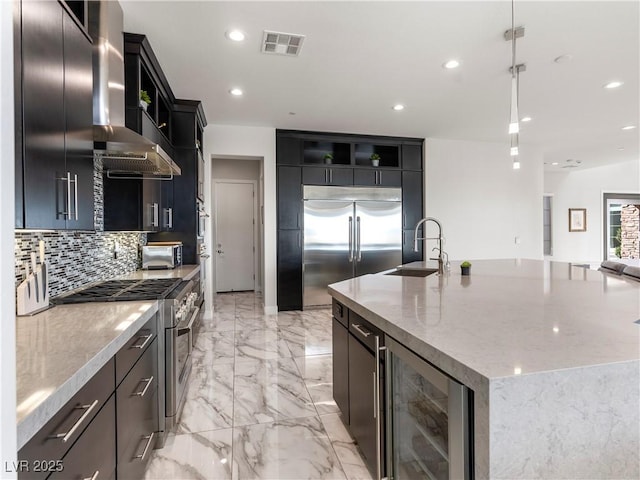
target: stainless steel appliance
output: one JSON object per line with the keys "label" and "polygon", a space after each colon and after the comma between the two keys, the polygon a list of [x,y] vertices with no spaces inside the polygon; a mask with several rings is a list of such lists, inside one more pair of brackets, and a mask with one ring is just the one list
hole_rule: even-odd
{"label": "stainless steel appliance", "polygon": [[171,269],[182,265],[182,249],[183,247],[181,242],[150,242],[142,248],[142,269]]}
{"label": "stainless steel appliance", "polygon": [[468,388],[443,373],[389,337],[385,335],[386,363],[386,439],[387,465],[386,477],[401,480],[409,479],[466,480],[472,478],[471,441],[470,429],[472,402],[472,393]]}
{"label": "stainless steel appliance", "polygon": [[401,188],[369,188],[345,187],[304,186],[304,239],[303,272],[304,282],[303,307],[331,304],[331,298],[327,292],[327,285],[353,277],[392,268],[402,263],[402,215]]}
{"label": "stainless steel appliance", "polygon": [[158,389],[159,433],[156,447],[163,447],[168,432],[177,424],[186,397],[185,393],[191,367],[191,353],[195,340],[195,335],[201,315],[198,277],[195,281],[184,281],[179,278],[163,278],[139,280],[112,280],[98,283],[53,299],[53,304],[124,301],[159,300],[158,319]]}

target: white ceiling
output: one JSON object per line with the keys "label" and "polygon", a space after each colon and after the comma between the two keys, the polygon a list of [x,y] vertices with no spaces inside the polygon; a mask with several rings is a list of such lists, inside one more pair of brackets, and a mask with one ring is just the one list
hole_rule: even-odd
{"label": "white ceiling", "polygon": [[[508,156],[507,126],[509,117],[511,48],[502,35],[512,25],[510,1],[333,2],[211,2],[148,2],[122,0],[126,31],[146,34],[177,97],[202,100],[209,123],[496,142],[503,142]],[[525,26],[526,34],[517,44],[517,62],[528,66],[520,76],[520,113],[534,118],[521,126],[520,149],[537,144],[545,153],[545,163],[581,160],[581,168],[639,159],[639,130],[621,131],[623,125],[639,125],[640,19],[639,1],[582,1],[551,2],[515,0],[515,24]],[[259,53],[264,29],[307,35],[299,58]],[[224,33],[234,27],[243,30],[248,38],[240,44],[227,40]],[[441,65],[453,57],[463,63],[457,70],[445,70]],[[606,91],[602,86],[613,79],[625,82],[621,88]],[[242,87],[246,95],[239,98],[228,95],[231,87]],[[553,60],[561,55],[572,54],[572,62],[559,64]],[[395,102],[407,105],[402,113],[391,110]]]}

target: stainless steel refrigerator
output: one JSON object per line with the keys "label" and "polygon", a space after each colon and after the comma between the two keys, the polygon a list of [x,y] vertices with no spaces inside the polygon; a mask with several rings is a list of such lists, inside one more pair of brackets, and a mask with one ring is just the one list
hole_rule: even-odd
{"label": "stainless steel refrigerator", "polygon": [[303,266],[304,286],[303,307],[331,304],[331,298],[327,292],[327,285],[363,274],[375,273],[395,267],[402,262],[402,217],[401,188],[375,188],[304,186],[304,243]]}

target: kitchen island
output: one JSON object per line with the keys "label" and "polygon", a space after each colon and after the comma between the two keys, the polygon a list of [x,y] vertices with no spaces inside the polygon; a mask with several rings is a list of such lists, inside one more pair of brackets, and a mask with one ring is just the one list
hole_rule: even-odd
{"label": "kitchen island", "polygon": [[[573,478],[640,478],[640,324],[640,283],[633,280],[556,262],[528,260],[473,261],[470,277],[462,277],[456,264],[450,273],[420,277],[379,274],[363,276],[330,285],[329,292],[336,300],[453,378],[473,390],[474,406],[473,437],[475,478]],[[409,265],[415,269],[426,268],[424,264]]]}

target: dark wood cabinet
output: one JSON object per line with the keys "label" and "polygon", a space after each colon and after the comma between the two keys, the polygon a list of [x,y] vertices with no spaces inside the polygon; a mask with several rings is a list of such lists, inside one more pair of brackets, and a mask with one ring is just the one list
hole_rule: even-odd
{"label": "dark wood cabinet", "polygon": [[158,231],[162,228],[161,185],[162,181],[144,179],[140,176],[133,179],[134,175],[129,175],[125,178],[110,177],[104,173],[104,231],[146,231],[151,232]]}
{"label": "dark wood cabinet", "polygon": [[344,423],[348,425],[350,421],[349,410],[349,337],[347,329],[335,316],[332,321],[332,344],[333,360],[332,364],[333,372],[333,397],[341,412]]}
{"label": "dark wood cabinet", "polygon": [[94,229],[93,166],[93,153],[92,44],[70,15],[58,2],[24,1],[21,5],[17,28],[20,33],[20,40],[16,46],[16,73],[17,87],[23,86],[17,98],[16,113],[17,138],[22,142],[16,148],[16,168],[22,174],[17,176],[16,194],[20,197],[16,203],[16,227],[29,228],[64,229]]}
{"label": "dark wood cabinet", "polygon": [[299,138],[283,137],[276,137],[276,153],[277,157],[276,162],[280,165],[298,165],[301,163],[302,153],[302,142]]}
{"label": "dark wood cabinet", "polygon": [[278,230],[278,237],[277,260],[277,277],[278,287],[277,296],[278,306],[280,310],[302,310],[302,290],[303,286],[302,277],[302,230]]}
{"label": "dark wood cabinet", "polygon": [[297,230],[302,228],[302,180],[301,167],[277,166],[277,194],[278,228],[282,230],[294,229]]}
{"label": "dark wood cabinet", "polygon": [[95,478],[103,478],[107,480],[115,478],[116,470],[116,424],[115,395],[112,394],[109,399],[83,433],[62,460],[64,471],[52,473],[48,478],[52,480],[83,480]]}
{"label": "dark wood cabinet", "polygon": [[419,220],[423,218],[423,193],[424,177],[422,172],[404,171],[402,174],[402,191],[403,213],[403,229],[413,229]]}
{"label": "dark wood cabinet", "polygon": [[406,144],[402,146],[402,168],[405,170],[423,170],[423,145],[410,145]]}
{"label": "dark wood cabinet", "polygon": [[353,184],[356,186],[391,187],[402,187],[402,172],[398,170],[372,169],[366,169],[358,168],[354,170],[354,180]]}
{"label": "dark wood cabinet", "polygon": [[[414,229],[403,230],[402,253],[402,264],[410,263],[416,261],[422,261],[423,257],[423,248],[424,242],[419,240],[418,245],[418,251],[416,252],[413,251],[414,245]],[[418,237],[422,237],[423,227],[421,226],[418,233]]]}
{"label": "dark wood cabinet", "polygon": [[302,167],[302,183],[305,185],[321,185],[344,186],[353,185],[353,177],[354,179],[353,169],[349,168],[319,167],[308,166]]}

